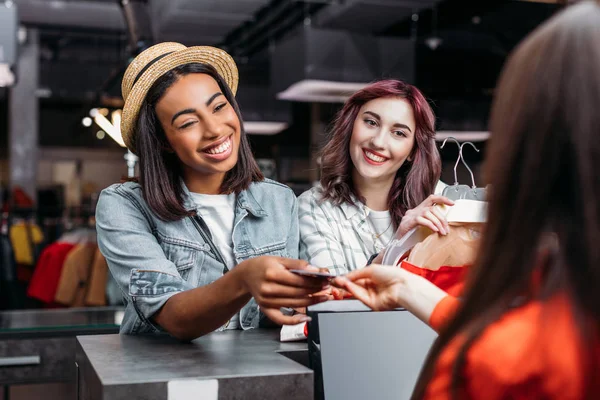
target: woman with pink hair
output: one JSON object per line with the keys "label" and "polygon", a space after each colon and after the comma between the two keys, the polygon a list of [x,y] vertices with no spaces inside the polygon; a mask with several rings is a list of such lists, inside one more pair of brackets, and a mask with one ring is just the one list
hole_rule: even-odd
{"label": "woman with pink hair", "polygon": [[449,199],[433,194],[441,192],[444,185],[440,182],[441,162],[435,143],[435,116],[423,94],[414,86],[399,80],[380,80],[351,95],[334,121],[330,140],[323,150],[321,156],[322,173],[319,185],[299,196],[300,257],[315,265],[338,275],[363,267],[385,248],[397,230],[400,236],[419,224],[442,234],[448,233],[448,225],[445,219],[433,205],[437,204],[453,204]]}

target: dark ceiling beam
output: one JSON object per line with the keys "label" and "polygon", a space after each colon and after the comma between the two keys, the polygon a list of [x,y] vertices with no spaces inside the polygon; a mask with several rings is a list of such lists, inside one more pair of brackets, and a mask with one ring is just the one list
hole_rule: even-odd
{"label": "dark ceiling beam", "polygon": [[225,39],[219,46],[227,50],[235,56],[248,56],[268,45],[270,40],[275,40],[279,36],[291,29],[306,17],[308,17],[327,5],[313,0],[306,1],[292,0],[273,0],[270,4],[264,7],[256,13],[254,20],[244,24],[227,35]]}
{"label": "dark ceiling beam", "polygon": [[149,11],[147,2],[143,0],[118,0],[124,17],[131,49],[131,53],[135,55],[147,48],[154,43],[154,39]]}

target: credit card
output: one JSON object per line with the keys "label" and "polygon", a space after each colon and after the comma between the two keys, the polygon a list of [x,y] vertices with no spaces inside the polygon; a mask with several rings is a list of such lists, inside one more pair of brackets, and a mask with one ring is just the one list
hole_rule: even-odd
{"label": "credit card", "polygon": [[336,275],[330,273],[320,272],[305,270],[291,270],[289,271],[298,275],[313,277],[318,278],[324,278],[331,279],[335,278]]}

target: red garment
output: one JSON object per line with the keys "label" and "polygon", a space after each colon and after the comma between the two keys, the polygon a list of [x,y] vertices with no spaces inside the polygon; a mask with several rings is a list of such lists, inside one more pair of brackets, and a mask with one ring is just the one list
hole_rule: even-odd
{"label": "red garment", "polygon": [[442,266],[437,270],[431,270],[419,267],[402,260],[399,266],[412,273],[424,277],[441,289],[453,296],[460,296],[463,290],[469,266]]}
{"label": "red garment", "polygon": [[[597,364],[600,359],[600,335],[593,333],[586,342],[577,329],[579,323],[573,313],[572,301],[566,293],[560,293],[544,301],[533,301],[507,312],[499,319],[488,326],[467,352],[461,373],[464,379],[460,381],[458,391],[460,399],[483,399],[487,400],[518,399],[578,400],[584,398],[583,391],[586,380],[594,384],[590,398],[600,398],[598,381],[600,374],[591,362]],[[433,375],[427,387],[425,399],[448,400],[453,398],[451,388],[455,362],[461,351],[465,336],[459,333],[444,349],[437,360]],[[449,296],[439,302],[430,319],[431,325],[439,328],[451,320],[461,303]]]}
{"label": "red garment", "polygon": [[32,199],[24,190],[19,187],[14,187],[12,193],[12,200],[15,207],[22,208],[31,208],[35,205]]}
{"label": "red garment", "polygon": [[55,305],[54,301],[64,262],[68,254],[75,246],[73,243],[65,243],[57,242],[45,248],[40,257],[37,264],[30,282],[27,293],[30,297],[38,299],[47,304]]}

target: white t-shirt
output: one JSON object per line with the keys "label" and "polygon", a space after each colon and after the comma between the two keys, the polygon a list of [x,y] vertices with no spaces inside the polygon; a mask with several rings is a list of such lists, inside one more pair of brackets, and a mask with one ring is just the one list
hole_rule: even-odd
{"label": "white t-shirt", "polygon": [[[236,262],[233,250],[233,242],[232,238],[235,215],[235,205],[236,197],[235,193],[227,195],[211,195],[195,193],[190,193],[192,199],[197,206],[197,211],[209,228],[212,238],[213,243],[217,246],[226,264],[228,271],[235,267]],[[225,329],[240,329],[239,312],[231,318]]]}
{"label": "white t-shirt", "polygon": [[365,207],[367,214],[368,222],[370,226],[369,227],[372,233],[374,242],[379,241],[383,246],[387,246],[391,239],[394,233],[394,229],[392,225],[392,219],[389,210],[381,211],[375,211]]}

